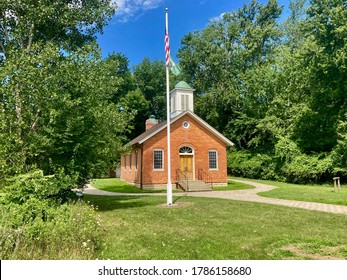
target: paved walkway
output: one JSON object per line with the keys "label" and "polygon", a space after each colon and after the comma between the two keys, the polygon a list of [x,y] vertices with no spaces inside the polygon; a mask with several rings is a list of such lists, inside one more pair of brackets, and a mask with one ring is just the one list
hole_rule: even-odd
{"label": "paved walkway", "polygon": [[[230,191],[219,191],[197,192],[174,193],[173,196],[184,196],[203,197],[218,198],[234,200],[246,201],[263,203],[270,204],[281,205],[290,207],[299,208],[310,210],[340,214],[344,214],[347,215],[347,206],[342,206],[338,205],[309,202],[300,201],[288,200],[273,198],[261,197],[256,193],[269,191],[277,187],[251,181],[239,180],[234,180],[234,179],[230,181],[243,183],[254,186],[255,189],[238,190]],[[85,194],[101,195],[112,196],[122,196],[126,195],[133,196],[140,196],[138,195],[146,196],[151,195],[162,196],[166,196],[166,193],[148,193],[140,194],[138,193],[130,194],[109,192],[100,190],[94,188],[89,184],[84,191]]]}

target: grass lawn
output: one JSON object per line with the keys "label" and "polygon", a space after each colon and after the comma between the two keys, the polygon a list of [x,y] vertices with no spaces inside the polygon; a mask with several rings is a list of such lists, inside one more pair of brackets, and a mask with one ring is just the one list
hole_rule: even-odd
{"label": "grass lawn", "polygon": [[[143,190],[133,186],[117,178],[108,178],[106,179],[98,179],[93,181],[92,183],[93,187],[94,187],[101,190],[112,192],[129,193],[163,193],[167,191],[165,190]],[[255,187],[246,184],[234,182],[230,182],[229,181],[228,186],[220,187],[214,187],[213,190],[232,190],[251,189]],[[181,192],[183,191],[179,190],[174,189],[173,192]]]}
{"label": "grass lawn", "polygon": [[102,221],[101,225],[104,239],[96,259],[137,259],[144,260],[167,259],[273,259],[347,259],[347,216],[264,204],[219,199],[186,197],[173,198],[175,202],[183,205],[174,207],[161,207],[166,201],[165,197],[152,196],[130,197],[109,197],[85,195],[84,199],[98,206],[98,211]]}
{"label": "grass lawn", "polygon": [[282,199],[303,201],[324,203],[331,204],[343,205],[347,205],[347,185],[341,186],[341,191],[334,192],[333,183],[330,185],[303,185],[293,184],[281,182],[261,180],[248,179],[232,177],[235,179],[246,180],[254,181],[279,187],[269,192],[258,193],[258,195],[266,197],[278,198]]}
{"label": "grass lawn", "polygon": [[229,181],[227,186],[217,186],[213,187],[213,191],[236,190],[250,189],[254,189],[255,187],[246,184],[235,182]]}
{"label": "grass lawn", "polygon": [[121,180],[117,178],[107,178],[105,179],[99,179],[93,180],[92,185],[96,188],[102,190],[111,192],[130,193],[157,193],[166,192],[166,190],[144,190],[140,189]]}

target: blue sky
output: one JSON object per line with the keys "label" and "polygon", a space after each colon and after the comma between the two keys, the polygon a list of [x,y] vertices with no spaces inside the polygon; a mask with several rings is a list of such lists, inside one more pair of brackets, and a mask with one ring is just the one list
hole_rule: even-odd
{"label": "blue sky", "polygon": [[[187,34],[196,30],[201,30],[208,25],[209,20],[220,16],[226,12],[235,11],[247,3],[251,0],[147,0],[113,0],[119,5],[115,15],[109,23],[104,29],[104,33],[98,36],[98,42],[102,50],[104,57],[113,52],[120,52],[124,54],[128,57],[130,66],[138,64],[146,57],[149,57],[152,61],[156,59],[164,60],[164,40],[165,18],[165,8],[169,8],[169,30],[170,38],[171,56],[177,61],[176,55],[180,46],[181,39]],[[289,0],[278,0],[279,4],[284,5],[287,10]],[[258,0],[258,2],[266,3],[268,0]]]}

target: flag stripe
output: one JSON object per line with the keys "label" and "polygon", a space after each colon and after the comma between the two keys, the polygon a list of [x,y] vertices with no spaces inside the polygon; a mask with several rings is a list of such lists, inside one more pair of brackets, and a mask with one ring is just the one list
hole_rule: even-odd
{"label": "flag stripe", "polygon": [[166,28],[165,30],[165,53],[166,67],[170,67],[170,51],[169,36]]}

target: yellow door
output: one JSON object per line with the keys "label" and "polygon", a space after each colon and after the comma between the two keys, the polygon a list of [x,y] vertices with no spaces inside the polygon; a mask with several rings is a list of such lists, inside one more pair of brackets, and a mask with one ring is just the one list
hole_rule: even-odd
{"label": "yellow door", "polygon": [[189,179],[194,179],[193,176],[194,176],[193,171],[193,155],[180,155],[180,171]]}

